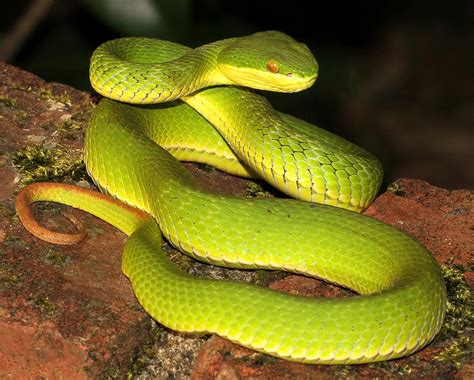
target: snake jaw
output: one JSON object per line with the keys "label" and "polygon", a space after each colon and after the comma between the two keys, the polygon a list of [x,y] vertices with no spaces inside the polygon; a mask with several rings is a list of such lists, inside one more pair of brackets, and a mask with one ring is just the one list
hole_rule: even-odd
{"label": "snake jaw", "polygon": [[260,90],[264,90],[278,92],[298,92],[307,89],[313,85],[317,78],[317,73],[308,77],[302,77],[293,72],[282,72],[282,69],[275,72],[271,70],[264,71],[259,69],[239,67],[221,64],[219,67],[222,73],[231,81],[236,85],[249,87]]}

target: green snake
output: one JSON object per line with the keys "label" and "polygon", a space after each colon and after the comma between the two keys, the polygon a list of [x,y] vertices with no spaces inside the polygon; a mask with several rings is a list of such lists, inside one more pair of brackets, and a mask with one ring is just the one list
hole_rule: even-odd
{"label": "green snake", "polygon": [[[85,139],[85,162],[92,179],[105,194],[59,184],[34,184],[22,190],[17,198],[17,211],[26,228],[45,240],[67,244],[82,239],[84,231],[71,235],[48,231],[32,219],[30,203],[38,201],[56,201],[87,211],[107,221],[129,235],[123,255],[122,268],[143,308],[161,324],[178,331],[214,333],[254,350],[294,361],[325,364],[363,363],[391,359],[410,354],[429,343],[440,329],[445,314],[446,291],[439,267],[429,252],[421,244],[398,230],[359,213],[369,205],[378,191],[382,176],[381,165],[371,154],[339,137],[296,118],[275,111],[264,97],[247,88],[288,92],[300,91],[313,85],[319,68],[307,46],[280,32],[270,31],[215,42],[193,49],[170,42],[144,38],[124,38],[107,42],[97,48],[91,59],[90,76],[94,89],[106,97],[95,107]],[[315,298],[286,294],[251,284],[194,277],[182,271],[161,252],[162,234],[176,248],[204,262],[230,267],[278,269],[324,279],[356,291],[358,296],[336,299]],[[286,194],[299,199],[278,198],[242,199],[204,191],[175,158],[209,163],[231,173],[264,179]]]}

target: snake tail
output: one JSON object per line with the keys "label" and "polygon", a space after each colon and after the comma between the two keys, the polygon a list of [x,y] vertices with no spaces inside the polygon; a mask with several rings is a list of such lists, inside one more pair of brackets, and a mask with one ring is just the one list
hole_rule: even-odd
{"label": "snake tail", "polygon": [[147,214],[103,194],[96,191],[67,184],[53,183],[46,183],[34,183],[23,188],[17,195],[15,201],[15,205],[18,217],[25,228],[36,237],[53,244],[68,245],[76,244],[83,240],[86,236],[86,232],[82,222],[71,216],[66,216],[75,226],[78,231],[74,233],[63,233],[50,230],[40,225],[35,219],[30,205],[35,202],[45,202],[49,201],[64,204],[90,213],[102,219],[129,235],[139,227],[146,219],[150,218]]}

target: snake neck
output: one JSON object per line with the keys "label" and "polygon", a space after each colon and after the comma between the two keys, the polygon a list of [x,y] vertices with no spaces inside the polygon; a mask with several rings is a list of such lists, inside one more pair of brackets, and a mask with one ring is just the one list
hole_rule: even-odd
{"label": "snake neck", "polygon": [[221,51],[234,41],[234,38],[219,41],[191,49],[181,45],[165,41],[142,38],[123,38],[106,42],[97,48],[91,59],[90,72],[90,78],[92,86],[97,92],[106,97],[123,102],[135,104],[151,104],[171,101],[209,86],[234,84],[220,70],[218,66],[218,57]]}
{"label": "snake neck", "polygon": [[379,161],[369,153],[351,143],[328,132],[289,116],[278,113],[265,98],[251,91],[238,87],[226,88],[218,87],[202,91],[182,99],[207,119],[219,132],[248,167],[285,194],[298,199],[335,206],[361,212],[371,203],[379,189],[382,177],[382,170]]}

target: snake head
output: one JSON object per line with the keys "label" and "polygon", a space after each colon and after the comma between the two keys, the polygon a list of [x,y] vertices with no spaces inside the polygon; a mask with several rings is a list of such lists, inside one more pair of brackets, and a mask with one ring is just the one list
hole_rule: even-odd
{"label": "snake head", "polygon": [[222,50],[218,57],[218,66],[220,70],[232,83],[257,89],[284,92],[296,92],[309,88],[315,81],[318,74],[318,64],[312,53],[306,45],[295,40],[282,32],[272,31],[266,31],[253,34],[249,36],[232,39]]}

